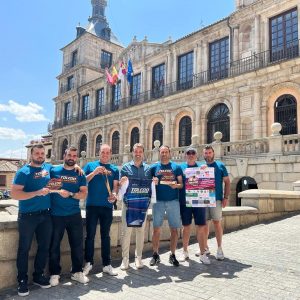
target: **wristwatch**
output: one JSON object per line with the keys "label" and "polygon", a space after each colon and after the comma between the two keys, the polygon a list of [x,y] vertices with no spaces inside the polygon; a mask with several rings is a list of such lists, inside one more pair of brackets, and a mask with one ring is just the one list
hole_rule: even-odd
{"label": "wristwatch", "polygon": [[70,192],[69,192],[69,198],[73,198],[75,194],[76,193]]}

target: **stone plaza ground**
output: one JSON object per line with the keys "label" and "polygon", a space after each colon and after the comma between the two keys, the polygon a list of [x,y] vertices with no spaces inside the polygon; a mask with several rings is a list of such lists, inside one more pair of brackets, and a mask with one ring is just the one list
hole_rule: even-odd
{"label": "stone plaza ground", "polygon": [[[214,257],[216,249],[216,239],[209,239],[209,245],[212,251],[210,266],[200,264],[195,254],[197,247],[195,243],[190,246],[190,260],[181,264],[178,268],[171,266],[168,262],[169,253],[165,251],[160,252],[162,261],[157,267],[149,267],[150,253],[146,253],[144,261],[145,268],[141,270],[136,270],[133,263],[127,272],[119,270],[118,276],[112,277],[102,273],[100,267],[90,278],[90,282],[86,285],[75,283],[65,276],[59,286],[44,290],[30,285],[30,295],[24,299],[44,300],[49,299],[128,299],[132,300],[155,299],[175,300],[194,299],[226,300],[233,299],[300,299],[300,215],[294,215],[271,223],[261,224],[237,231],[225,234],[223,243],[226,257],[224,261],[216,261]],[[16,295],[16,289],[0,292],[0,299],[22,299]],[[120,265],[120,261],[113,261],[114,268]],[[176,255],[180,254],[180,248]]]}

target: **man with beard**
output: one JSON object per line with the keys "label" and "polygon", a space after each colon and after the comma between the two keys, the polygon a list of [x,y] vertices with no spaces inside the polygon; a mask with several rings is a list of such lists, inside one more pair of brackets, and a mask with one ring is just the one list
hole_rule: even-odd
{"label": "man with beard", "polygon": [[158,253],[160,236],[160,229],[163,223],[165,213],[167,216],[171,234],[170,239],[170,250],[169,263],[175,266],[179,266],[179,262],[176,258],[175,254],[178,238],[178,230],[181,226],[180,210],[178,189],[183,188],[182,177],[182,170],[178,165],[170,161],[171,155],[169,147],[163,144],[160,148],[160,162],[156,163],[151,166],[151,173],[153,177],[158,178],[158,184],[156,187],[156,194],[157,202],[153,204],[153,233],[152,237],[153,255],[149,265],[154,266],[160,262],[160,257]]}
{"label": "man with beard", "polygon": [[85,259],[86,263],[84,267],[84,273],[87,275],[92,269],[94,261],[94,242],[98,220],[100,224],[101,246],[101,252],[103,268],[103,272],[113,276],[118,275],[111,265],[110,246],[110,229],[113,218],[113,204],[117,199],[119,176],[119,169],[114,165],[109,163],[112,154],[111,147],[106,144],[102,144],[100,148],[99,155],[100,160],[87,163],[84,168],[88,183],[88,195],[86,203],[86,229],[85,252]]}
{"label": "man with beard", "polygon": [[[188,147],[185,151],[186,162],[181,165],[183,173],[183,188],[179,192],[180,208],[180,212],[182,221],[183,229],[183,251],[182,255],[179,259],[179,261],[184,261],[189,259],[188,247],[190,238],[191,231],[191,227],[193,216],[196,227],[196,234],[197,240],[199,244],[200,250],[200,261],[204,264],[210,264],[210,261],[205,252],[205,247],[207,243],[207,238],[205,229],[206,221],[205,215],[206,209],[205,207],[186,207],[186,189],[185,182],[186,178],[185,171],[188,168],[193,168],[201,166],[197,161],[197,149],[192,147]],[[193,184],[196,180],[196,184],[198,183],[198,179],[194,176],[189,179],[190,184]]]}
{"label": "man with beard", "polygon": [[33,283],[43,288],[50,288],[49,278],[45,277],[43,272],[46,264],[49,253],[49,248],[51,239],[52,225],[50,211],[50,200],[49,189],[45,187],[50,179],[50,173],[51,165],[44,163],[45,159],[45,150],[43,145],[34,145],[31,149],[31,162],[22,167],[16,174],[13,184],[11,194],[13,199],[19,200],[18,228],[19,230],[19,243],[17,256],[18,284],[19,282],[18,293],[19,296],[27,296],[29,292],[27,283],[28,279],[28,257],[34,234],[35,234],[38,248],[36,254],[34,264]]}
{"label": "man with beard", "polygon": [[[222,248],[222,243],[223,229],[221,224],[222,216],[222,207],[225,208],[228,203],[228,199],[230,192],[230,180],[228,176],[228,172],[225,166],[222,162],[214,160],[214,150],[212,146],[208,145],[203,150],[203,156],[205,160],[208,167],[214,167],[215,183],[216,207],[211,207],[207,208],[206,213],[206,217],[207,221],[213,220],[218,249],[217,248],[216,259],[219,260],[224,260],[224,254]],[[208,238],[209,232],[209,227],[208,221],[205,227],[206,235]],[[206,253],[209,254],[209,249],[207,244],[206,247]],[[225,186],[223,194],[223,181]]]}
{"label": "man with beard", "polygon": [[[142,144],[138,143],[133,146],[133,160],[127,163],[123,166],[121,170],[120,189],[127,184],[128,185],[129,180],[133,180],[142,179],[151,181],[151,177],[152,178],[149,165],[143,162],[144,156],[144,148]],[[121,270],[125,270],[129,268],[129,252],[131,236],[132,230],[135,228],[127,226],[126,217],[127,207],[123,201],[122,212],[122,263],[120,267]],[[142,255],[143,248],[144,244],[144,231],[146,222],[144,220],[142,227],[135,227],[136,237],[135,264],[137,269],[143,268]]]}
{"label": "man with beard", "polygon": [[52,179],[60,180],[61,185],[61,189],[51,192],[51,211],[53,226],[52,241],[51,241],[49,265],[50,276],[50,282],[51,286],[55,286],[59,284],[60,272],[61,272],[60,259],[60,245],[64,235],[65,230],[67,231],[71,254],[72,267],[71,272],[71,279],[84,284],[85,283],[89,282],[89,280],[83,273],[83,227],[80,207],[79,204],[80,200],[84,200],[87,194],[86,177],[83,175],[79,175],[75,170],[75,166],[78,156],[76,147],[69,147],[64,154],[64,164],[53,168],[50,174]]}

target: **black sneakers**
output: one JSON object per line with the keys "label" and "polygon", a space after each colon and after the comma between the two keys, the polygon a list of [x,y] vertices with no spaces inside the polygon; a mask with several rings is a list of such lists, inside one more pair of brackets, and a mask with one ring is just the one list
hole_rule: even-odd
{"label": "black sneakers", "polygon": [[154,252],[153,255],[153,256],[150,261],[150,266],[153,266],[160,263],[160,257],[158,253]]}
{"label": "black sneakers", "polygon": [[27,281],[23,280],[21,280],[20,282],[19,280],[18,295],[22,297],[25,296],[29,295],[29,289],[28,291]]}
{"label": "black sneakers", "polygon": [[42,288],[50,288],[51,286],[49,278],[45,277],[44,274],[43,274],[38,277],[36,277],[33,279],[33,283],[36,285],[40,286]]}
{"label": "black sneakers", "polygon": [[176,258],[175,254],[170,254],[169,261],[169,263],[173,265],[174,266],[178,267],[179,265],[179,263],[177,259]]}

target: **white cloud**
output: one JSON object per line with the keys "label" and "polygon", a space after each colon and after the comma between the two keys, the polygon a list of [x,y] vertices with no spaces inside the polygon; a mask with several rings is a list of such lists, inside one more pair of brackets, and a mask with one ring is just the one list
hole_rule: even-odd
{"label": "white cloud", "polygon": [[22,129],[16,129],[12,128],[0,127],[0,140],[23,140],[28,138],[28,137]]}
{"label": "white cloud", "polygon": [[27,148],[23,147],[24,148],[19,148],[5,151],[1,153],[0,152],[0,157],[3,158],[15,158],[26,159],[27,155]]}
{"label": "white cloud", "polygon": [[26,105],[23,105],[16,102],[12,100],[8,100],[8,104],[0,104],[0,112],[8,112],[16,116],[16,119],[21,122],[33,122],[44,121],[48,121],[48,120],[41,112],[43,111],[43,107],[35,103],[30,102]]}

